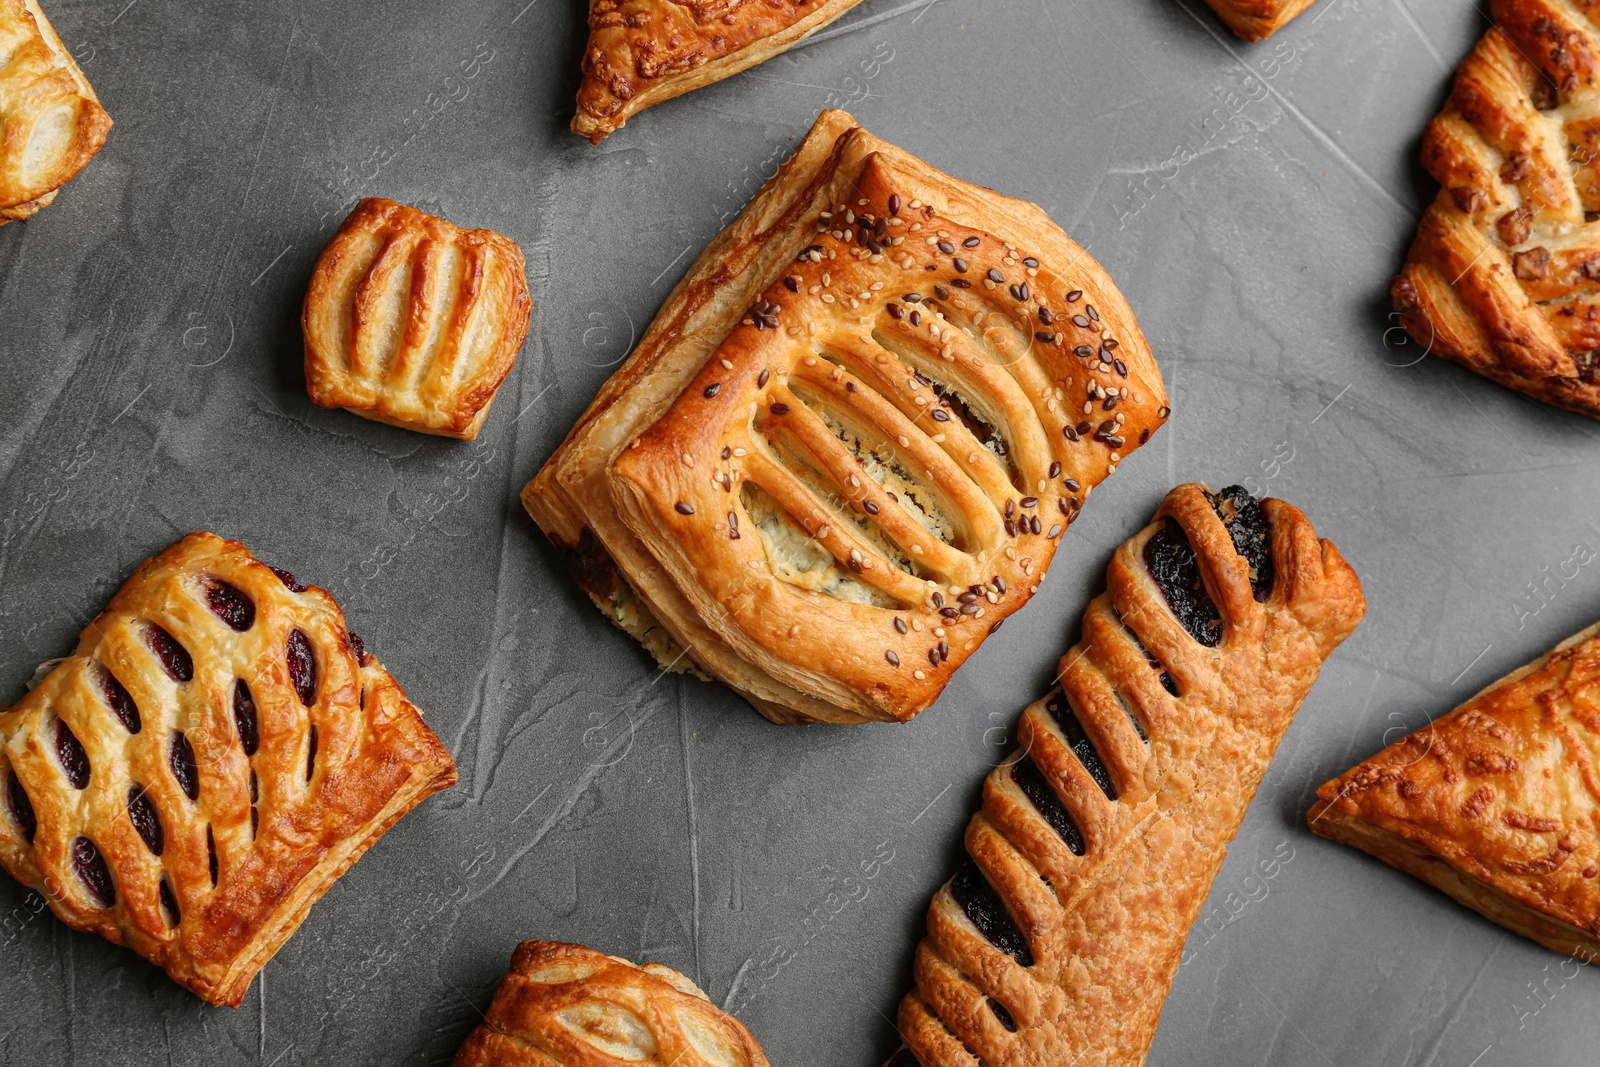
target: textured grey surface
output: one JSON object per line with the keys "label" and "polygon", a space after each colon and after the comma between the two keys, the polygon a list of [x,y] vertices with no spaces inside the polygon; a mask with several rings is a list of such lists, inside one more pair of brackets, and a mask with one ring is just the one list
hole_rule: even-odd
{"label": "textured grey surface", "polygon": [[[0,230],[0,701],[19,695],[38,661],[59,655],[138,561],[194,527],[214,530],[330,589],[459,758],[462,783],[404,820],[317,907],[235,1011],[206,1008],[131,954],[67,930],[0,878],[0,1062],[7,1064],[446,1064],[521,938],[563,939],[676,965],[741,1014],[779,1065],[874,1065],[894,1045],[893,1018],[929,894],[956,865],[962,828],[1023,704],[1042,693],[1110,554],[1179,480],[1247,484],[1299,504],[1363,576],[1369,619],[1333,659],[1287,738],[1222,873],[1166,1007],[1151,1063],[1485,1066],[1592,1059],[1595,980],[1365,857],[1308,835],[1302,820],[1316,785],[1600,615],[1600,565],[1529,595],[1583,543],[1600,550],[1600,425],[1547,408],[1386,339],[1386,287],[1429,191],[1414,161],[1419,134],[1485,19],[1471,2],[1325,0],[1265,45],[1242,46],[1195,0],[868,0],[818,42],[643,115],[597,149],[566,132],[580,49],[580,0],[58,1],[48,8],[117,122],[105,151],[33,222]],[[1038,202],[1109,269],[1141,318],[1172,392],[1173,422],[1093,496],[1041,595],[961,672],[936,707],[908,726],[776,729],[716,685],[665,678],[567,582],[515,499],[705,242],[741,207],[825,104],[849,107],[868,128],[958,175]],[[526,249],[535,313],[528,343],[476,445],[426,438],[308,405],[300,368],[298,308],[313,258],[356,198],[377,193],[510,235]]]}

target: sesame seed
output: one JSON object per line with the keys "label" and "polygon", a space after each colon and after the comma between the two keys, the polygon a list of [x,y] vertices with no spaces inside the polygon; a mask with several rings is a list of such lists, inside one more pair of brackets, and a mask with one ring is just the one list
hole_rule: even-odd
{"label": "sesame seed", "polygon": [[722,387],[720,383],[714,383],[705,389],[703,394],[705,398],[710,399],[716,397],[720,392]]}
{"label": "sesame seed", "polygon": [[974,236],[968,238],[963,241],[963,247],[968,248],[968,249],[978,247],[981,243],[981,238]]}
{"label": "sesame seed", "polygon": [[675,504],[675,509],[679,514],[687,516],[695,514],[695,510],[692,506],[685,502],[680,501]]}
{"label": "sesame seed", "polygon": [[780,402],[772,405],[770,410],[773,415],[780,416],[787,415],[790,411],[789,406]]}
{"label": "sesame seed", "polygon": [[766,369],[763,369],[758,376],[758,387],[764,387],[770,379],[770,371]]}
{"label": "sesame seed", "polygon": [[886,660],[893,666],[897,668],[900,666],[900,660],[897,654],[892,650],[886,650],[885,655]]}

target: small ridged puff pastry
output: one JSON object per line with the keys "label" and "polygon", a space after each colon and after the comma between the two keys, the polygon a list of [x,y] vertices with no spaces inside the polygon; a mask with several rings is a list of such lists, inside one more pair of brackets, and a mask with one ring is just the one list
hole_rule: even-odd
{"label": "small ridged puff pastry", "polygon": [[582,61],[583,76],[571,130],[597,144],[640,111],[735,74],[783,52],[856,6],[862,0],[590,0],[589,37]]}
{"label": "small ridged puff pastry", "polygon": [[1406,263],[1392,285],[1393,301],[1409,334],[1425,349],[1544,402],[1600,419],[1600,7],[1564,0],[1493,0],[1495,23],[1461,64],[1446,108],[1431,121],[1423,140],[1423,163],[1442,188],[1422,219]]}
{"label": "small ridged puff pastry", "polygon": [[0,867],[44,896],[61,921],[133,949],[207,1002],[237,1007],[256,973],[303,921],[312,905],[398,819],[432,793],[455,783],[454,762],[393,678],[348,630],[331,595],[257,561],[242,544],[195,532],[143,564],[82,633],[77,647],[0,718]]}
{"label": "small ridged puff pastry", "polygon": [[59,188],[81,171],[102,147],[112,122],[90,85],[35,0],[0,0],[0,225],[28,218],[53,200]]}
{"label": "small ridged puff pastry", "polygon": [[508,973],[502,980],[483,1023],[469,1037],[453,1061],[453,1067],[611,1067],[622,1063],[651,1067],[769,1067],[759,1045],[742,1024],[720,1010],[687,977],[663,965],[648,963],[642,966],[574,944],[528,941],[518,946]]}
{"label": "small ridged puff pastry", "polygon": [[914,966],[916,988],[901,1003],[898,1026],[907,1046],[892,1063],[897,1067],[1134,1067],[1143,1064],[1187,936],[1275,749],[1330,653],[1353,631],[1366,610],[1358,579],[1331,543],[1319,540],[1303,513],[1278,499],[1257,500],[1237,486],[1214,493],[1190,483],[1168,493],[1152,524],[1117,549],[1108,569],[1108,591],[1094,600],[1083,618],[1082,640],[1059,661],[1060,687],[1025,710],[1018,730],[1021,751],[991,773],[964,840],[971,859],[934,897]]}
{"label": "small ridged puff pastry", "polygon": [[318,258],[305,299],[302,319],[308,394],[317,407],[345,409],[363,417],[420,432],[474,440],[525,339],[531,321],[523,252],[511,239],[490,230],[463,230],[440,218],[386,199],[370,198],[359,203]]}
{"label": "small ridged puff pastry", "polygon": [[1247,41],[1258,41],[1271,35],[1309,7],[1315,0],[1206,0],[1216,13],[1238,36]]}
{"label": "small ridged puff pastry", "polygon": [[775,722],[907,720],[930,705],[963,661],[1037,590],[1065,530],[1087,495],[1169,415],[1159,371],[1127,305],[1102,269],[1033,206],[954,180],[829,110],[778,174],[689,270],[635,350],[523,494],[523,501],[603,611],[647,644],[665,667],[692,666],[732,686]]}
{"label": "small ridged puff pastry", "polygon": [[1506,677],[1455,710],[1322,786],[1308,820],[1314,832],[1360,849],[1432,885],[1486,917],[1553,950],[1593,962],[1600,958],[1600,701],[1600,628],[1599,624],[1566,641],[1549,654]]}

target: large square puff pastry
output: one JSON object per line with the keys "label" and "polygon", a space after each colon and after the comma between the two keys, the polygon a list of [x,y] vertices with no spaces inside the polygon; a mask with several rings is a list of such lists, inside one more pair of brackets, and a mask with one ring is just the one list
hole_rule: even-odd
{"label": "large square puff pastry", "polygon": [[1553,950],[1593,963],[1600,958],[1600,711],[1600,628],[1598,624],[1571,638],[1545,656],[1502,679],[1460,707],[1322,786],[1308,820],[1314,832],[1360,849],[1432,885],[1486,917]]}
{"label": "large square puff pastry", "polygon": [[90,85],[35,0],[0,0],[0,225],[28,218],[53,200],[59,188],[81,171],[102,147],[112,122]]}
{"label": "large square puff pastry", "polygon": [[0,718],[0,867],[44,896],[60,920],[132,949],[209,1003],[237,1007],[256,973],[303,921],[312,906],[393,823],[429,795],[455,782],[454,762],[395,681],[349,629],[332,596],[256,560],[242,544],[195,532],[143,564],[82,633],[77,647]]}
{"label": "large square puff pastry", "polygon": [[462,230],[447,221],[390,200],[369,197],[359,203],[318,258],[304,302],[302,319],[307,390],[314,405],[344,409],[366,418],[425,433],[473,440],[481,429],[494,398],[524,342],[531,321],[524,255],[514,241],[492,230]]}
{"label": "large square puff pastry", "polygon": [[650,648],[664,667],[697,669],[732,686],[775,722],[907,720],[930,705],[962,662],[1038,589],[1061,538],[1090,492],[1168,417],[1161,377],[1129,308],[1104,272],[1036,207],[951,178],[862,130],[843,112],[829,111],[734,224],[716,238],[679,283],[638,346],[523,493],[524,503],[601,609]]}
{"label": "large square puff pastry", "polygon": [[680,972],[656,963],[639,965],[574,944],[531,941],[519,945],[481,1026],[470,1035],[453,1061],[453,1067],[612,1067],[623,1063],[647,1067],[769,1067],[760,1047],[742,1023],[716,1008],[702,991]]}
{"label": "large square puff pastry", "polygon": [[862,0],[590,0],[589,35],[582,62],[582,79],[571,130],[597,144],[640,111],[735,74],[783,52],[856,6]]}
{"label": "large square puff pastry", "polygon": [[1206,0],[1216,13],[1238,36],[1247,41],[1258,41],[1271,35],[1309,7],[1315,0]]}
{"label": "large square puff pastry", "polygon": [[1169,492],[1151,524],[1117,549],[1107,571],[1108,590],[1090,603],[1080,640],[1059,662],[1059,687],[1024,711],[1017,734],[1021,749],[990,773],[964,840],[971,860],[934,896],[914,965],[916,988],[901,1003],[897,1025],[907,1045],[891,1061],[893,1067],[1135,1067],[1143,1065],[1190,930],[1269,762],[1326,658],[1355,628],[1366,610],[1359,581],[1333,544],[1319,539],[1303,513],[1279,499],[1257,500],[1237,486],[1214,493],[1191,483]]}
{"label": "large square puff pastry", "polygon": [[1393,302],[1411,336],[1426,350],[1537,399],[1593,417],[1600,417],[1600,35],[1600,6],[1568,0],[1492,0],[1494,23],[1460,66],[1447,105],[1431,122],[1423,139],[1423,164],[1442,187],[1423,217],[1405,264],[1392,286]]}

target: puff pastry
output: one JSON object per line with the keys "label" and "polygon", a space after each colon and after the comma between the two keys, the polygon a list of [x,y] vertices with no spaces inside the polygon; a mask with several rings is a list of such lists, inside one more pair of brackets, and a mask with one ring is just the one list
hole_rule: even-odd
{"label": "puff pastry", "polygon": [[862,0],[590,0],[589,37],[582,63],[583,76],[571,130],[597,144],[642,110],[735,74],[783,52],[856,6]]}
{"label": "puff pastry", "polygon": [[932,703],[957,667],[1037,590],[1060,538],[1091,491],[1169,415],[1159,372],[1129,308],[1104,272],[1036,207],[951,179],[830,111],[734,224],[713,242],[674,291],[641,342],[523,494],[523,503],[566,557],[577,580],[618,624],[641,637],[666,667],[689,662],[739,691],[774,722],[907,720]]}
{"label": "puff pastry", "polygon": [[607,1067],[624,1062],[649,1067],[769,1067],[759,1045],[742,1024],[716,1008],[699,988],[676,970],[651,962],[642,966],[577,945],[528,940],[517,947],[510,970],[500,984],[484,1023],[470,1035],[453,1062],[453,1067]]}
{"label": "puff pastry", "polygon": [[1206,0],[1216,13],[1238,36],[1247,41],[1258,41],[1271,35],[1309,7],[1315,0]]}
{"label": "puff pastry", "polygon": [[1541,401],[1600,418],[1600,220],[1600,38],[1596,38],[1600,9],[1563,0],[1493,0],[1494,24],[1460,66],[1448,104],[1429,126],[1423,141],[1423,164],[1443,187],[1423,217],[1406,263],[1391,287],[1394,303],[1409,333],[1423,348]]}
{"label": "puff pastry", "polygon": [[444,220],[386,199],[368,198],[357,205],[318,258],[305,299],[302,319],[308,394],[316,406],[345,409],[364,417],[419,432],[474,440],[525,339],[531,318],[523,252],[511,239],[490,230],[462,230]]}
{"label": "puff pastry", "polygon": [[212,1004],[238,1006],[252,979],[338,877],[403,814],[456,779],[453,761],[392,677],[349,631],[334,598],[254,559],[244,545],[196,532],[144,563],[82,633],[77,648],[0,718],[0,867],[45,896],[61,921],[133,949]]}
{"label": "puff pastry", "polygon": [[102,147],[112,123],[90,85],[35,0],[0,0],[0,225],[28,218],[53,200],[59,188],[81,171]]}
{"label": "puff pastry", "polygon": [[1238,486],[1215,493],[1192,483],[1169,492],[1152,524],[1117,549],[1108,569],[1108,590],[1093,601],[1083,619],[1083,639],[1059,661],[1059,688],[1024,711],[1018,732],[1021,751],[990,774],[964,839],[971,861],[935,895],[914,964],[916,989],[902,1000],[898,1025],[906,1044],[894,1067],[1044,1067],[1143,1064],[1189,931],[1272,755],[1328,655],[1356,626],[1366,610],[1359,582],[1331,542],[1319,541],[1303,513],[1278,499],[1256,500]]}
{"label": "puff pastry", "polygon": [[1495,922],[1556,951],[1594,963],[1600,956],[1600,779],[1595,769],[1600,757],[1600,628],[1598,624],[1571,638],[1549,654],[1506,677],[1455,710],[1322,786],[1309,818],[1312,831],[1360,849],[1432,885]]}

